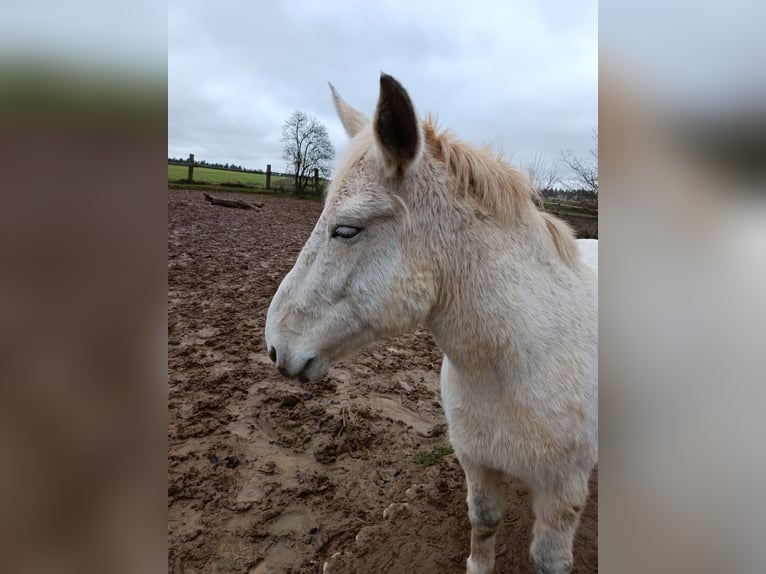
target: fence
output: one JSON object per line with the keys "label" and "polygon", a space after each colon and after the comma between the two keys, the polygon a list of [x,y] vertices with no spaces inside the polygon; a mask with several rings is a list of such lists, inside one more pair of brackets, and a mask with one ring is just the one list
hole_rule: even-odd
{"label": "fence", "polygon": [[[265,187],[266,190],[272,190],[271,183],[272,175],[283,178],[294,178],[295,174],[273,172],[271,164],[267,164],[266,171],[254,170],[244,170],[246,169],[234,170],[228,169],[224,167],[207,165],[201,165],[195,161],[194,154],[190,153],[188,158],[185,163],[169,160],[169,164],[178,165],[188,165],[187,180],[188,183],[193,183],[193,174],[195,166],[207,169],[215,169],[223,171],[231,171],[241,173],[250,173],[265,174],[266,178]],[[321,192],[320,183],[319,170],[314,167],[312,181],[315,193]]]}

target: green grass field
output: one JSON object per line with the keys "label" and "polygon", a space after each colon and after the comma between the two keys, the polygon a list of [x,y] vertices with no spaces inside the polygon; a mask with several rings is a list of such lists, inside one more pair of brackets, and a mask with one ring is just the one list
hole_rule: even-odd
{"label": "green grass field", "polygon": [[[221,170],[202,167],[195,167],[193,173],[193,179],[195,183],[207,183],[219,185],[225,183],[233,183],[242,184],[255,187],[265,187],[266,178],[265,174]],[[188,166],[172,165],[168,164],[168,181],[186,180],[188,173]],[[278,186],[279,182],[282,178],[276,176],[272,176],[271,181],[272,188]]]}

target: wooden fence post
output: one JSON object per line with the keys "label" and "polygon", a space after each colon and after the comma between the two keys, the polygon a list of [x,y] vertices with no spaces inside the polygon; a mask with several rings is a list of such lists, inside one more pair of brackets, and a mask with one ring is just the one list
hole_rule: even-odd
{"label": "wooden fence post", "polygon": [[272,171],[271,168],[271,164],[267,164],[266,175],[266,184],[265,188],[268,190],[270,189],[271,179],[271,175]]}
{"label": "wooden fence post", "polygon": [[319,194],[319,172],[318,168],[314,168],[314,185],[315,193]]}
{"label": "wooden fence post", "polygon": [[189,183],[192,183],[193,179],[194,158],[194,154],[190,154],[188,160],[188,178],[187,178]]}

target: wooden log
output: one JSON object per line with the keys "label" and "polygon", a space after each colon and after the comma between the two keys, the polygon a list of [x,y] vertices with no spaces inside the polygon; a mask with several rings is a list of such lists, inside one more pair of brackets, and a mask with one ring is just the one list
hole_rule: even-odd
{"label": "wooden log", "polygon": [[213,197],[205,193],[204,196],[207,201],[214,205],[216,205],[233,208],[248,209],[260,208],[263,207],[263,203],[250,204],[243,201],[237,200],[232,200],[220,198]]}

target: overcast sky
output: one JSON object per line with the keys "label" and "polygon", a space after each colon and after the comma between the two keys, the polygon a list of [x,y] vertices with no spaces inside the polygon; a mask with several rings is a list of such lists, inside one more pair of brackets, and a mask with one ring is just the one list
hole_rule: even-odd
{"label": "overcast sky", "polygon": [[282,124],[296,108],[317,116],[327,127],[338,154],[344,151],[347,139],[333,107],[327,81],[332,82],[347,101],[371,118],[377,98],[381,70],[394,76],[406,87],[420,116],[432,111],[442,125],[475,144],[488,144],[519,166],[539,154],[555,163],[564,149],[587,155],[593,144],[592,130],[597,128],[598,34],[598,7],[595,1],[552,0],[431,2],[407,0],[288,0],[277,2],[250,2],[170,0],[168,11],[168,155],[176,157],[194,153],[196,158],[263,169],[270,162],[275,170],[285,170],[280,141]]}

